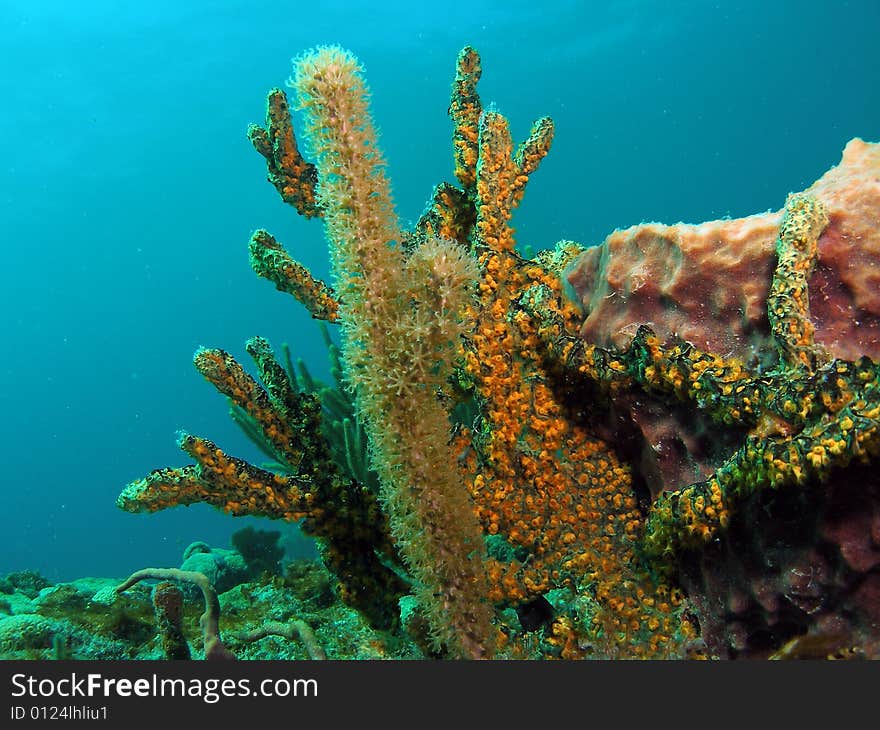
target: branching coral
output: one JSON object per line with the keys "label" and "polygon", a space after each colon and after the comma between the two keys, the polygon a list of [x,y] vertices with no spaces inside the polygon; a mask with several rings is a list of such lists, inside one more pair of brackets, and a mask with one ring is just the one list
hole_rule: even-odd
{"label": "branching coral", "polygon": [[[880,451],[878,373],[873,362],[831,359],[813,340],[806,280],[816,261],[816,240],[828,220],[820,203],[808,195],[790,196],[779,232],[776,265],[766,307],[779,364],[767,372],[680,342],[663,343],[643,326],[625,350],[589,345],[578,336],[581,314],[562,292],[561,273],[581,248],[568,241],[529,259],[517,251],[511,217],[553,139],[551,120],[539,118],[525,141],[515,147],[505,117],[483,107],[477,89],[481,58],[468,46],[458,56],[450,111],[456,184],[440,183],[412,231],[400,230],[370,114],[361,66],[349,52],[330,46],[297,58],[292,81],[315,161],[307,162],[297,146],[286,96],[277,88],[269,93],[266,127],[251,126],[249,138],[267,162],[269,178],[284,200],[306,217],[322,217],[327,229],[334,286],[318,281],[266,231],[256,231],[249,246],[254,270],[299,300],[315,318],[341,325],[342,342],[335,369],[336,389],[312,383],[304,367],[300,383],[288,355],[283,367],[260,337],[248,342],[262,385],[223,350],[199,350],[195,365],[232,402],[236,420],[272,460],[270,472],[229,456],[209,441],[184,434],[180,443],[197,464],[155,472],[125,488],[119,505],[140,512],[203,501],[231,512],[297,520],[324,544],[324,558],[340,580],[345,598],[382,626],[395,624],[399,596],[414,593],[436,650],[448,656],[677,657],[694,655],[699,629],[672,570],[682,551],[698,549],[722,534],[741,500],[764,489],[820,481],[834,468]],[[635,389],[690,407],[724,427],[746,431],[745,443],[707,479],[648,499],[621,450],[610,445],[604,420],[617,395]]]}
{"label": "branching coral", "polygon": [[343,600],[363,611],[376,626],[389,627],[397,621],[397,600],[406,587],[394,566],[398,561],[386,521],[375,495],[363,484],[346,476],[338,467],[322,434],[321,405],[315,395],[294,389],[283,367],[276,362],[266,341],[256,337],[248,342],[248,351],[254,357],[266,388],[259,386],[227,352],[203,349],[196,353],[195,362],[201,373],[248,416],[248,422],[282,468],[282,473],[269,472],[225,453],[210,440],[182,433],[178,442],[197,464],[174,469],[160,469],[126,486],[116,504],[128,512],[151,512],[173,506],[205,502],[236,516],[244,514],[300,522],[304,531],[320,539],[324,560],[340,580]]}
{"label": "branching coral", "polygon": [[275,88],[270,91],[267,98],[266,127],[250,124],[247,133],[256,150],[267,160],[268,178],[285,202],[291,205],[302,215],[308,218],[322,215],[322,210],[316,195],[317,171],[314,165],[305,161],[298,148],[291,120],[287,98],[283,90]]}
{"label": "branching coral", "polygon": [[[350,479],[363,485],[373,494],[377,494],[379,489],[378,476],[369,463],[367,436],[362,423],[355,414],[356,406],[351,392],[345,383],[339,349],[334,343],[326,326],[321,322],[320,330],[327,349],[331,375],[334,381],[333,385],[327,385],[312,376],[305,362],[298,358],[294,364],[287,344],[282,345],[284,371],[292,387],[297,391],[317,398],[322,408],[322,434],[332,454],[335,465]],[[259,425],[249,414],[247,410],[231,401],[230,415],[248,437],[271,461],[264,464],[262,468],[291,475],[297,472],[279,456],[272,444],[265,438]]]}
{"label": "branching coral", "polygon": [[334,322],[338,317],[339,302],[331,287],[314,277],[303,265],[291,258],[281,244],[267,231],[260,229],[253,234],[249,245],[251,265],[257,274],[275,283],[277,289],[292,295],[305,306],[312,316],[316,319]]}
{"label": "branching coral", "polygon": [[[554,127],[547,117],[536,122],[528,138],[515,151],[505,117],[483,109],[476,88],[480,73],[480,58],[470,46],[459,55],[450,111],[458,187],[443,182],[412,232],[398,230],[357,60],[339,48],[323,48],[299,58],[293,81],[317,164],[306,163],[298,149],[286,101],[277,89],[269,93],[266,128],[250,127],[250,140],[267,161],[270,181],[301,214],[325,219],[334,269],[334,290],[316,280],[267,233],[259,230],[250,241],[254,270],[300,300],[315,317],[342,323],[345,378],[355,389],[355,421],[368,433],[372,465],[381,477],[379,516],[370,495],[340,476],[318,422],[318,400],[294,387],[260,340],[247,347],[258,364],[265,391],[224,352],[206,349],[197,354],[198,369],[234,402],[239,421],[281,469],[274,475],[226,455],[209,442],[185,435],[181,443],[198,465],[157,472],[125,489],[119,505],[136,511],[204,500],[232,512],[302,519],[307,530],[324,538],[338,576],[353,575],[372,586],[367,595],[400,595],[385,567],[397,554],[383,525],[385,514],[436,644],[454,656],[491,656],[495,642],[489,601],[522,608],[555,587],[571,591],[580,607],[557,615],[543,651],[562,656],[674,654],[690,632],[679,616],[681,599],[670,587],[652,580],[633,551],[642,523],[627,467],[590,429],[588,414],[567,404],[573,387],[560,378],[539,338],[538,323],[519,303],[524,294],[541,285],[541,307],[575,330],[577,312],[563,297],[558,272],[578,249],[568,242],[529,261],[516,253],[510,220],[531,175],[549,149]],[[344,554],[349,549],[385,557],[349,571]],[[451,442],[450,415],[469,413]],[[484,534],[495,540],[492,558],[484,563]]]}

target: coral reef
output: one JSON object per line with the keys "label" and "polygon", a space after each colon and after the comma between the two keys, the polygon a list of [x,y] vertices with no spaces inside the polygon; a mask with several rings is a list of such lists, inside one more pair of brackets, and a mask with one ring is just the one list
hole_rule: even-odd
{"label": "coral reef", "polygon": [[[155,634],[154,617],[149,595],[143,594],[141,604],[136,607],[127,599],[109,606],[102,600],[94,600],[100,594],[109,595],[117,582],[110,579],[82,578],[73,582],[54,585],[42,579],[45,585],[36,595],[23,586],[5,594],[9,607],[9,613],[0,617],[0,659],[105,659],[114,660],[136,658],[136,648]],[[145,658],[165,658],[158,649]]]}
{"label": "coral reef", "polygon": [[[199,660],[207,658],[199,618],[204,611],[200,590],[192,600],[180,590],[190,584],[162,580],[151,587],[145,580],[118,594],[119,578],[82,578],[71,582],[48,585],[33,599],[16,589],[7,595],[12,613],[0,615],[0,659]],[[217,628],[224,647],[239,659],[266,660],[419,658],[420,654],[412,643],[370,626],[361,613],[345,605],[336,594],[326,589],[337,580],[318,559],[291,563],[285,579],[264,577],[218,593]]]}
{"label": "coral reef", "polygon": [[[222,349],[200,349],[196,367],[232,403],[234,419],[271,460],[263,469],[228,455],[209,440],[183,433],[179,443],[196,464],[157,471],[125,487],[117,504],[134,513],[205,501],[228,512],[295,521],[316,538],[341,600],[364,616],[386,645],[424,656],[478,658],[658,658],[815,655],[874,656],[877,644],[877,490],[845,488],[878,451],[878,376],[870,344],[875,305],[870,272],[843,267],[845,250],[869,263],[874,244],[854,246],[860,235],[868,240],[878,216],[875,147],[857,141],[848,145],[843,164],[804,193],[789,196],[783,213],[693,226],[645,226],[614,234],[600,247],[585,250],[569,241],[529,258],[518,252],[510,220],[554,138],[553,123],[542,117],[521,144],[514,145],[505,117],[479,100],[480,57],[468,46],[458,55],[450,109],[456,182],[439,184],[413,230],[402,230],[394,211],[361,67],[351,53],[329,46],[296,58],[292,85],[313,163],[300,152],[285,92],[269,92],[265,127],[252,125],[247,135],[267,164],[269,181],[299,214],[325,223],[333,274],[332,287],[316,279],[266,231],[257,231],[249,243],[253,270],[302,303],[314,317],[340,327],[333,389],[310,382],[306,369],[280,364],[261,337],[247,342],[262,384]],[[324,653],[321,642],[290,612],[235,634],[240,658],[264,642],[300,642],[314,659]],[[584,309],[565,294],[565,272]],[[869,327],[851,324],[855,312]]]}

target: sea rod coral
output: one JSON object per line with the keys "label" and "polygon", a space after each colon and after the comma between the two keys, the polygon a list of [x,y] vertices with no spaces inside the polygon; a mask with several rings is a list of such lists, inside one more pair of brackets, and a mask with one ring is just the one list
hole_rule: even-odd
{"label": "sea rod coral", "polygon": [[[549,150],[555,129],[550,118],[538,119],[525,141],[515,146],[505,117],[483,107],[476,87],[482,71],[477,51],[467,46],[458,56],[450,106],[456,182],[438,184],[414,228],[403,231],[394,210],[360,64],[347,50],[327,46],[297,57],[291,82],[311,162],[298,148],[291,108],[282,89],[269,91],[265,126],[252,125],[247,136],[266,161],[269,181],[300,215],[324,220],[332,264],[332,286],[316,279],[269,233],[259,229],[250,240],[251,263],[256,272],[301,302],[314,317],[340,328],[342,377],[353,395],[353,417],[368,438],[370,467],[378,474],[378,487],[351,463],[327,427],[327,390],[303,389],[260,337],[248,342],[262,385],[223,350],[200,349],[195,365],[235,406],[239,421],[273,458],[273,466],[264,470],[228,455],[209,440],[184,433],[179,441],[196,465],[157,470],[125,487],[117,504],[133,513],[204,501],[234,515],[251,514],[298,522],[320,542],[323,559],[338,581],[341,597],[381,630],[409,632],[430,656],[599,658],[758,655],[786,647],[800,634],[824,635],[832,631],[809,620],[768,628],[765,643],[720,641],[718,613],[686,567],[733,529],[749,498],[768,488],[823,480],[854,457],[869,459],[876,449],[874,363],[828,358],[814,340],[807,295],[817,239],[826,224],[824,207],[811,195],[790,196],[781,225],[765,303],[778,375],[682,342],[666,343],[642,326],[631,343],[593,343],[581,338],[582,311],[563,291],[563,276],[584,249],[568,241],[528,259],[518,252],[510,223],[531,176]],[[641,395],[712,418],[735,439],[743,428],[756,431],[709,480],[655,490],[632,448],[634,428],[619,413]],[[839,632],[819,645],[835,650],[860,637]],[[398,602],[409,593],[417,610],[402,617]]]}

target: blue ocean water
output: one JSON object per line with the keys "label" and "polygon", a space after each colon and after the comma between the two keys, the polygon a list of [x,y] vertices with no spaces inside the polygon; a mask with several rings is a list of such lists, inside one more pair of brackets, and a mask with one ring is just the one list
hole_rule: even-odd
{"label": "blue ocean water", "polygon": [[265,165],[244,137],[247,123],[263,121],[265,92],[288,76],[291,57],[316,44],[341,43],[365,64],[400,217],[415,221],[436,182],[452,179],[451,129],[446,110],[457,51],[469,43],[483,56],[481,96],[510,118],[515,139],[524,138],[533,119],[550,114],[557,125],[553,149],[532,180],[515,221],[519,242],[540,250],[563,238],[598,244],[611,230],[647,220],[692,222],[780,208],[788,192],[803,189],[838,160],[844,144],[854,136],[880,142],[880,49],[876,42],[880,5],[876,0],[845,2],[521,2],[323,2],[307,4],[249,1],[1,0],[0,16],[0,221],[4,256],[0,266],[2,451],[0,572],[35,568],[54,581],[85,575],[121,576],[146,565],[178,565],[183,547],[196,539],[226,547],[232,532],[257,520],[235,520],[205,506],[182,508],[148,516],[122,513],[114,505],[122,486],[158,467],[187,463],[174,441],[179,427],[213,439],[230,453],[259,462],[260,456],[228,418],[226,403],[190,364],[197,346],[223,347],[245,361],[244,340],[256,334],[291,345],[319,377],[327,377],[325,352],[316,326],[297,303],[251,273],[246,243],[254,228],[266,227],[320,277],[329,272],[321,224],[296,217],[265,181]]}

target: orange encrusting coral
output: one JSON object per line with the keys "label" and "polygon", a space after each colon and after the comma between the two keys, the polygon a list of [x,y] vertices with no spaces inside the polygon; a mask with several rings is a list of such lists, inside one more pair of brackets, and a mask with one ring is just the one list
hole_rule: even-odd
{"label": "orange encrusting coral", "polygon": [[768,316],[773,334],[783,360],[791,366],[802,366],[811,369],[829,359],[827,353],[814,342],[814,326],[810,318],[808,279],[818,260],[818,239],[828,222],[828,216],[823,205],[814,196],[802,193],[789,195],[776,243],[777,263],[767,302]]}
{"label": "orange encrusting coral", "polygon": [[298,435],[293,432],[291,425],[273,406],[267,393],[241,366],[229,353],[219,349],[200,348],[193,359],[198,371],[221,392],[242,408],[260,427],[263,433],[288,464],[295,466],[303,459],[303,450],[297,446]]}
{"label": "orange encrusting coral", "polygon": [[248,137],[257,151],[267,160],[268,178],[285,202],[291,205],[306,218],[321,216],[323,212],[317,200],[317,172],[314,165],[304,160],[297,146],[286,96],[283,90],[277,88],[270,91],[267,98],[266,128],[253,124],[248,127]]}
{"label": "orange encrusting coral", "polygon": [[467,193],[445,182],[435,188],[431,200],[416,225],[414,238],[426,239],[434,237],[457,242],[463,246],[467,246],[469,236],[475,220],[474,210]]}
{"label": "orange encrusting coral", "polygon": [[249,243],[250,263],[256,274],[273,282],[278,290],[290,294],[306,307],[313,318],[333,322],[338,320],[339,302],[332,288],[321,280],[315,278],[307,268],[292,258],[278,241],[267,231],[260,229],[253,234]]}
{"label": "orange encrusting coral", "polygon": [[482,72],[479,55],[471,46],[465,46],[458,55],[452,97],[448,112],[454,123],[453,144],[456,177],[466,192],[471,192],[476,180],[475,173],[477,164],[479,124],[482,107],[476,87]]}
{"label": "orange encrusting coral", "polygon": [[126,486],[116,502],[119,507],[129,512],[152,512],[170,507],[201,502],[214,506],[234,516],[253,515],[299,523],[306,534],[317,536],[325,564],[338,577],[340,598],[362,612],[375,627],[388,628],[398,620],[397,601],[406,588],[397,570],[398,559],[386,519],[375,496],[365,485],[342,474],[331,455],[329,446],[322,435],[320,402],[314,394],[295,390],[284,369],[275,360],[268,342],[261,338],[251,338],[245,347],[255,362],[266,389],[245,373],[240,364],[222,350],[199,349],[195,359],[198,370],[250,418],[285,471],[279,475],[230,456],[206,439],[182,433],[179,444],[197,464],[176,469],[160,469]]}
{"label": "orange encrusting coral", "polygon": [[[591,593],[591,624],[577,627],[577,635],[568,638],[561,656],[572,659],[585,636],[606,637],[601,648],[594,637],[590,651],[613,656],[677,656],[690,628],[680,620],[681,596],[661,600],[670,587],[652,580],[635,551],[644,525],[634,494],[630,473],[608,446],[590,433],[586,414],[574,414],[549,384],[554,380],[546,368],[535,323],[514,304],[539,283],[554,293],[541,304],[554,308],[575,327],[575,312],[564,303],[558,281],[510,251],[485,254],[478,327],[467,339],[466,369],[483,405],[483,425],[474,440],[478,457],[473,465],[472,492],[484,530],[527,552],[526,561],[488,561],[492,600],[515,605],[528,602],[556,587]],[[562,623],[555,625],[548,642],[552,647],[559,639]]]}
{"label": "orange encrusting coral", "polygon": [[144,478],[128,485],[117,500],[117,505],[128,512],[157,511],[171,506],[186,505],[202,502],[210,504],[234,516],[245,515],[261,516],[288,521],[297,521],[307,517],[319,519],[324,511],[318,504],[307,480],[267,472],[227,454],[211,441],[182,432],[179,438],[179,446],[196,461],[195,465],[174,469],[157,469]]}
{"label": "orange encrusting coral", "polygon": [[[606,444],[591,434],[588,415],[571,408],[572,397],[550,371],[538,323],[520,305],[527,298],[557,322],[556,335],[577,331],[578,313],[563,295],[559,277],[538,260],[529,261],[516,254],[510,219],[530,176],[549,149],[553,126],[546,118],[536,123],[528,139],[514,152],[506,119],[496,112],[485,112],[480,119],[476,165],[473,172],[456,170],[460,181],[474,180],[475,223],[468,242],[479,257],[481,274],[472,314],[476,325],[465,338],[464,372],[473,384],[482,415],[477,433],[465,432],[458,437],[464,455],[472,444],[477,452],[462,463],[471,476],[471,491],[486,534],[502,536],[509,544],[528,553],[525,561],[490,559],[488,569],[494,602],[519,605],[559,587],[589,593],[592,604],[589,627],[559,616],[546,642],[562,657],[586,656],[584,636],[592,637],[590,650],[609,655],[675,655],[690,629],[679,619],[681,596],[651,579],[634,552],[643,526],[629,472]],[[467,103],[452,103],[457,158],[461,124],[453,111],[478,104],[473,88],[467,87]],[[464,74],[461,63],[475,64],[472,52],[460,60],[457,82]]]}

